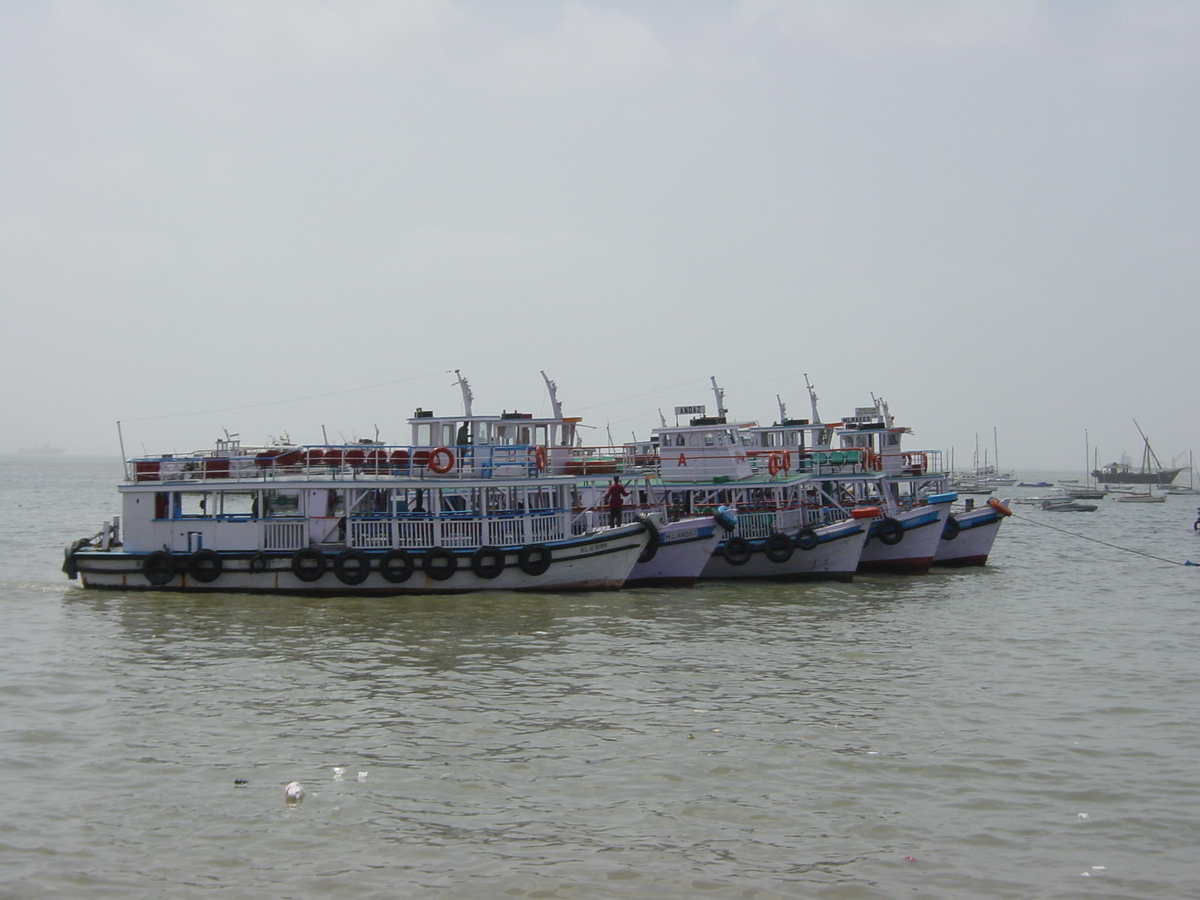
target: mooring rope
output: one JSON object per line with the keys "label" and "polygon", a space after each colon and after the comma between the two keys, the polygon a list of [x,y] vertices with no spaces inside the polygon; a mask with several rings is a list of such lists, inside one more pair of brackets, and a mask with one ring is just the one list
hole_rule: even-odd
{"label": "mooring rope", "polygon": [[1057,527],[1013,512],[1012,517],[1072,536],[1103,545],[1115,549],[1171,564],[1182,566],[1200,566],[1200,563],[1195,563],[1189,560],[1181,562],[1154,555],[1146,552],[1122,546]]}

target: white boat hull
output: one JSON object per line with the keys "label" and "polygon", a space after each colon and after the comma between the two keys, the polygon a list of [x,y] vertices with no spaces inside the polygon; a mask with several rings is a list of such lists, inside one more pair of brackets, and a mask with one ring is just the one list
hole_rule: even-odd
{"label": "white boat hull", "polygon": [[823,580],[852,581],[867,534],[866,520],[849,519],[843,522],[814,529],[819,541],[813,549],[807,550],[796,547],[787,560],[776,562],[766,556],[765,541],[750,542],[751,551],[747,560],[740,564],[731,561],[724,552],[724,542],[712,555],[700,575],[705,579],[765,579],[781,581],[818,581]]}
{"label": "white boat hull", "polygon": [[945,525],[934,556],[932,565],[942,567],[964,567],[985,565],[1004,517],[990,506],[983,506],[975,509],[954,513],[953,516],[959,527],[955,533]]}
{"label": "white boat hull", "polygon": [[897,543],[887,544],[878,534],[883,520],[875,520],[871,526],[871,533],[866,540],[858,566],[859,573],[921,574],[928,571],[933,561],[950,508],[949,502],[916,507],[888,517],[897,521],[903,529],[903,536]]}
{"label": "white boat hull", "polygon": [[[549,563],[540,574],[532,574],[521,566],[521,548],[502,548],[503,566],[495,577],[481,577],[471,566],[471,551],[453,553],[453,569],[437,571],[437,578],[424,571],[422,550],[411,553],[416,566],[401,583],[386,579],[378,567],[382,554],[368,555],[372,562],[369,575],[353,584],[340,578],[334,565],[328,563],[336,555],[324,554],[328,564],[318,579],[302,580],[292,568],[293,554],[222,553],[222,570],[216,579],[202,583],[188,573],[186,556],[179,555],[178,573],[163,583],[152,583],[141,566],[148,554],[84,549],[73,555],[83,587],[176,592],[230,592],[329,595],[447,594],[480,591],[561,591],[617,589],[622,587],[650,537],[640,523],[603,531],[571,541],[548,543]],[[266,565],[263,571],[252,571],[252,564]]]}
{"label": "white boat hull", "polygon": [[668,586],[692,586],[726,532],[711,518],[687,519],[658,526],[659,542],[652,558],[644,562],[637,562],[625,583],[625,587]]}

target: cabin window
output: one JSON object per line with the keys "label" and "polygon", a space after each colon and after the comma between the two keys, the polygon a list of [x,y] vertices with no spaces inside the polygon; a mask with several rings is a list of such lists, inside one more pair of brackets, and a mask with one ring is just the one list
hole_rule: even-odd
{"label": "cabin window", "polygon": [[886,435],[886,444],[889,446],[899,446],[900,442],[900,435],[893,433]]}
{"label": "cabin window", "polygon": [[170,494],[166,492],[155,492],[155,507],[154,518],[159,519],[165,519],[169,517],[170,511]]}
{"label": "cabin window", "polygon": [[704,434],[704,443],[706,447],[710,447],[714,446],[715,442],[715,436],[713,432],[709,432]]}
{"label": "cabin window", "polygon": [[212,517],[215,513],[209,492],[179,492],[176,496],[176,518],[184,518]]}
{"label": "cabin window", "polygon": [[693,433],[693,434],[688,435],[688,442],[690,446],[694,447],[698,447],[700,443],[700,438],[698,434]]}
{"label": "cabin window", "polygon": [[214,501],[219,500],[220,506],[218,514],[227,517],[249,517],[256,516],[258,504],[257,492],[230,492],[221,492],[214,497]]}
{"label": "cabin window", "polygon": [[284,490],[272,490],[262,491],[262,507],[261,516],[266,517],[294,517],[300,515],[300,491]]}

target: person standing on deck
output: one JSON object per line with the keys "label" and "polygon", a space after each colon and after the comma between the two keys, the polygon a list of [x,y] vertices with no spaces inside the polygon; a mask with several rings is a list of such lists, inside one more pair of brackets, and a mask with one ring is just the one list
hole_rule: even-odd
{"label": "person standing on deck", "polygon": [[603,499],[609,506],[609,527],[617,527],[621,525],[624,499],[629,493],[628,489],[620,482],[619,476],[614,475],[613,480],[605,492]]}

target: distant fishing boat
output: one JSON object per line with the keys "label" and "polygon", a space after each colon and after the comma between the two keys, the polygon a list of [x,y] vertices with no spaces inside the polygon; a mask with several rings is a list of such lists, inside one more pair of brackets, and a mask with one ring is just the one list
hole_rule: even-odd
{"label": "distant fishing boat", "polygon": [[1127,456],[1123,456],[1121,462],[1113,462],[1095,470],[1091,473],[1099,482],[1107,484],[1169,485],[1186,467],[1169,468],[1161,466],[1148,440],[1135,419],[1134,423],[1143,439],[1143,450],[1141,468],[1135,469]]}

